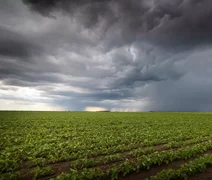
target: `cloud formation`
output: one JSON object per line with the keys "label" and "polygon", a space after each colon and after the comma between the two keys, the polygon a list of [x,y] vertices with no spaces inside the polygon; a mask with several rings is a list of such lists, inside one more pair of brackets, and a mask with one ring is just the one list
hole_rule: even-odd
{"label": "cloud formation", "polygon": [[88,1],[82,0],[59,0],[55,1],[51,0],[40,1],[28,0],[10,0],[0,2],[0,98],[3,103],[12,102],[11,108],[17,109],[17,103],[22,102],[22,107],[35,104],[44,103],[43,107],[57,107],[57,109],[74,110],[83,110],[87,107],[101,107],[117,111],[212,111],[212,94],[211,73],[212,63],[211,59],[212,29],[210,22],[212,14],[212,4],[210,0],[177,0],[173,1],[163,0],[125,0],[121,1],[111,0],[92,0]]}
{"label": "cloud formation", "polygon": [[206,42],[210,39],[211,41],[212,32],[212,27],[210,21],[212,14],[212,2],[209,0],[177,0],[173,1],[165,0],[152,0],[148,1],[140,0],[125,0],[121,1],[107,0],[92,0],[88,1],[84,0],[72,1],[65,0],[53,1],[44,1],[24,0],[22,1],[33,10],[47,16],[54,17],[54,12],[62,12],[71,18],[83,24],[85,28],[91,28],[104,25],[102,31],[105,33],[117,25],[125,40],[134,40],[136,37],[148,35],[152,39],[161,39],[165,38],[168,43],[184,43],[188,42],[191,46],[192,43]]}

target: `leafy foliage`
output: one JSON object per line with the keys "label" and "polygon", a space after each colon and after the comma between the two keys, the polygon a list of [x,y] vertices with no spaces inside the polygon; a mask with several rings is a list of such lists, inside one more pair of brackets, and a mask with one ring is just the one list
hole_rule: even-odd
{"label": "leafy foliage", "polygon": [[[211,135],[212,127],[212,113],[112,113],[100,112],[96,113],[76,112],[0,112],[0,179],[16,179],[24,175],[22,169],[28,169],[27,171],[33,179],[54,174],[54,169],[52,165],[57,163],[68,162],[69,171],[62,172],[59,174],[55,174],[54,179],[101,179],[108,176],[112,179],[117,179],[119,175],[124,176],[128,174],[142,170],[149,170],[154,166],[158,166],[169,163],[176,160],[191,158],[212,149]],[[211,162],[204,160],[199,161],[195,164],[184,166],[178,171],[171,170],[163,171],[156,178],[179,177],[183,178],[198,172],[202,172]],[[175,175],[172,177],[173,171]]]}

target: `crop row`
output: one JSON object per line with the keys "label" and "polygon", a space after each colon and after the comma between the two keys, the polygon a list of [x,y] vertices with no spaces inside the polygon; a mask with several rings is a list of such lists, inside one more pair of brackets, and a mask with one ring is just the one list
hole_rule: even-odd
{"label": "crop row", "polygon": [[156,166],[160,166],[160,165],[165,163],[167,164],[173,161],[184,159],[188,159],[192,157],[198,156],[200,154],[208,151],[212,149],[212,142],[208,142],[203,145],[204,144],[198,144],[191,147],[190,147],[179,149],[175,151],[169,151],[155,152],[151,154],[147,155],[143,155],[134,159],[126,159],[124,162],[114,166],[114,167],[109,168],[105,171],[97,167],[95,168],[85,168],[80,171],[75,170],[71,170],[71,172],[66,174],[61,174],[54,179],[105,179],[107,176],[111,179],[116,179],[120,176],[125,176],[130,173],[145,170],[149,170],[151,167]]}
{"label": "crop row", "polygon": [[191,161],[188,163],[183,165],[178,169],[177,170],[171,169],[164,170],[159,173],[151,178],[151,180],[162,180],[166,179],[167,180],[171,180],[186,179],[194,175],[205,171],[207,168],[212,166],[212,155],[210,154],[206,154],[202,157],[196,158],[195,160]]}
{"label": "crop row", "polygon": [[[105,172],[97,167],[95,168],[87,168],[97,165],[98,161],[95,162],[89,161],[89,159],[82,161],[75,161],[79,164],[82,163],[80,168],[83,170],[75,171],[75,170],[68,174],[63,174],[57,177],[61,179],[65,178],[66,179],[69,175],[71,179],[72,178],[76,177],[75,176],[80,179],[81,177],[86,178],[86,176],[91,176],[92,173],[95,179],[96,178],[104,178],[107,176],[111,177],[112,179],[116,179],[121,174],[125,176],[131,172],[134,172],[142,170],[147,170],[151,168],[151,167],[155,165],[159,165],[164,163],[168,163],[176,160],[185,159],[196,156],[200,153],[202,153],[212,149],[212,145],[211,141],[195,145],[188,147],[184,147],[174,151],[173,150],[158,152],[154,152],[150,154],[138,156],[138,154],[132,158],[126,159],[121,163],[116,164],[107,169],[107,171]],[[37,166],[36,168],[32,169],[29,173],[36,178],[42,176],[46,175],[50,175],[52,172],[53,174],[51,166],[45,167],[41,167]],[[20,173],[6,173],[1,176],[8,177],[10,177],[11,180],[13,176],[15,177],[19,176],[20,178]],[[103,159],[102,158],[103,164],[104,164],[107,159]],[[112,159],[112,157],[111,157],[110,161],[113,160],[117,161],[117,159]],[[123,160],[121,156],[119,157]],[[99,163],[100,161],[101,159],[99,159]],[[98,175],[101,174],[101,176]]]}
{"label": "crop row", "polygon": [[[151,154],[156,152],[160,153],[160,151],[171,150],[173,150],[165,144],[166,145],[160,146],[159,150],[157,147],[154,147],[140,148],[124,153],[119,153],[111,155],[96,157],[98,158],[90,158],[78,159],[75,161],[73,161],[70,163],[72,168],[76,169],[80,169],[92,167],[100,165],[104,165],[117,162],[124,161],[127,159],[130,159],[139,157],[142,155],[146,155]],[[183,142],[175,144],[175,148],[174,151],[177,148],[183,147],[183,149],[188,147],[185,146],[188,146],[192,148],[194,146],[191,146],[192,144],[202,142],[202,140],[197,141],[195,140],[196,141]],[[204,146],[206,144],[211,142],[210,139],[209,141],[198,144],[193,145],[195,146],[200,145]]]}
{"label": "crop row", "polygon": [[[55,158],[57,162],[62,160],[63,162],[64,160],[68,161],[72,160],[72,167],[81,167],[81,168],[93,165],[93,166],[97,165],[101,163],[108,163],[118,161],[122,161],[127,157],[133,156],[132,157],[138,156],[142,154],[147,154],[153,152],[157,150],[157,146],[148,147],[143,146],[145,147],[140,147],[137,145],[132,145],[130,146],[117,148],[113,147],[106,149],[103,148],[99,150],[88,151],[84,151],[84,150],[76,152],[77,153],[73,152],[71,154],[65,153],[59,157],[58,156],[54,156],[50,158],[50,154],[48,157],[48,149],[46,149],[43,153],[40,159],[39,157],[34,158],[32,157],[30,162],[28,163],[28,167],[39,165],[40,166],[42,166],[51,163],[44,159],[45,155],[47,158],[52,159]],[[10,159],[5,157],[9,154],[8,153],[7,151],[5,155],[3,150],[1,156],[8,160],[0,161],[0,168],[1,172],[5,172],[20,169],[19,164],[20,166],[20,162],[16,159]],[[211,137],[207,137],[203,138],[199,137],[200,138],[191,139],[186,141],[176,142],[171,142],[162,146],[161,145],[161,149],[166,149],[174,147],[176,148],[178,147],[196,143],[204,141],[209,139]],[[98,155],[102,155],[96,159],[92,158],[98,156]],[[57,149],[53,149],[53,151],[58,152]],[[15,153],[19,152],[18,149]],[[114,153],[117,152],[119,153]]]}

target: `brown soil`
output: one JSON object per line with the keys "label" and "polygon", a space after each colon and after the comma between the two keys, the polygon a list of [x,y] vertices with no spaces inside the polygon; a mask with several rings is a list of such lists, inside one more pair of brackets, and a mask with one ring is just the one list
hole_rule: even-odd
{"label": "brown soil", "polygon": [[65,173],[70,171],[70,162],[63,162],[62,164],[60,163],[52,164],[51,167],[53,168],[53,172],[54,172],[52,175],[41,178],[39,179],[46,180],[47,180],[51,178],[55,177],[63,172]]}
{"label": "brown soil", "polygon": [[188,161],[182,160],[178,160],[180,161],[174,161],[168,164],[164,164],[160,166],[156,166],[151,168],[150,170],[146,171],[140,171],[137,173],[133,173],[129,175],[128,175],[125,177],[121,177],[118,179],[123,180],[141,180],[146,178],[150,178],[150,177],[155,175],[161,171],[165,169],[166,169],[170,168],[175,169],[179,168],[182,164],[186,163]]}
{"label": "brown soil", "polygon": [[198,174],[188,179],[191,180],[212,180],[212,167],[208,168],[207,167],[206,171],[200,174]]}

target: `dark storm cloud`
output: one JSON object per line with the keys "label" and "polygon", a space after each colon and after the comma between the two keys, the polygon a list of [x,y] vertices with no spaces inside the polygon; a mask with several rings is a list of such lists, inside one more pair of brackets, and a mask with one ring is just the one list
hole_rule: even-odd
{"label": "dark storm cloud", "polygon": [[139,64],[132,66],[124,66],[122,67],[129,70],[125,71],[123,70],[118,77],[116,81],[112,82],[115,87],[133,87],[140,84],[141,85],[146,83],[157,82],[168,80],[173,79],[171,80],[176,80],[181,78],[184,74],[184,72],[179,71],[181,70],[176,69],[171,59],[170,62],[153,64],[149,64],[145,65]]}
{"label": "dark storm cloud", "polygon": [[33,87],[40,86],[48,84],[60,83],[64,81],[63,79],[58,76],[54,74],[48,73],[43,73],[39,75],[37,74],[39,73],[35,73],[27,72],[29,73],[23,72],[12,72],[17,76],[7,74],[7,76],[4,76],[3,81],[5,85],[10,85],[22,87]]}
{"label": "dark storm cloud", "polygon": [[188,47],[202,42],[205,43],[211,42],[212,34],[212,26],[210,22],[212,15],[212,2],[209,0],[177,0],[173,1],[163,0],[152,0],[148,1],[140,0],[139,1],[131,0],[116,1],[112,0],[92,0],[88,1],[84,0],[72,1],[65,0],[53,1],[52,0],[46,1],[23,0],[30,8],[45,15],[50,15],[54,16],[54,11],[61,11],[69,15],[73,18],[78,18],[85,27],[92,28],[105,20],[106,26],[106,31],[115,23],[119,23],[119,28],[122,28],[122,38],[128,43],[138,37],[148,36],[150,40],[155,41],[161,44],[168,45],[177,44],[181,45],[186,43]]}
{"label": "dark storm cloud", "polygon": [[211,70],[212,65],[210,59],[211,55],[212,26],[210,22],[212,15],[212,2],[208,0],[176,0],[172,1],[164,0],[86,0],[9,0],[0,2],[0,99],[25,99],[25,93],[32,97],[34,92],[37,100],[41,102],[45,98],[49,99],[57,105],[63,106],[67,109],[83,110],[86,106],[102,106],[106,108],[148,110],[211,110],[212,99],[206,97],[211,97],[212,87],[210,81],[212,77]]}
{"label": "dark storm cloud", "polygon": [[19,34],[8,29],[0,26],[0,55],[2,56],[11,57],[15,57],[23,59],[21,60],[26,60],[26,58],[29,58],[34,55],[37,54],[41,53],[41,49],[30,41]]}
{"label": "dark storm cloud", "polygon": [[26,4],[32,9],[39,12],[44,15],[53,15],[54,10],[55,11],[61,11],[63,12],[79,18],[83,23],[89,27],[96,25],[101,19],[99,18],[103,18],[109,22],[113,22],[119,19],[122,15],[125,16],[127,15],[132,17],[137,14],[142,14],[146,11],[146,7],[144,5],[143,7],[143,2],[139,1],[131,0],[132,1],[124,0],[120,3],[120,1],[106,0],[93,0],[89,1],[83,0],[76,0],[68,1],[70,0],[50,1],[52,0],[42,1],[24,0],[22,1]]}
{"label": "dark storm cloud", "polygon": [[73,97],[77,99],[83,100],[96,101],[102,101],[107,99],[108,100],[115,100],[126,99],[130,97],[132,97],[132,95],[129,89],[125,89],[109,90],[110,89],[104,90],[99,90],[94,88],[93,90],[92,88],[92,92],[83,92],[85,93],[71,91],[71,89],[68,91],[49,91],[49,94],[54,95],[58,95],[62,96],[66,98]]}
{"label": "dark storm cloud", "polygon": [[[207,111],[211,111],[212,109],[212,100],[211,96],[212,96],[211,90],[212,86],[210,80],[203,80],[201,76],[201,78],[195,76],[191,77],[188,73],[181,81],[175,82],[170,81],[166,82],[162,82],[159,84],[151,85],[153,86],[148,88],[149,92],[146,93],[147,96],[154,101],[150,106],[149,109],[155,111]],[[165,88],[166,86],[166,92],[165,90],[164,86]]]}

